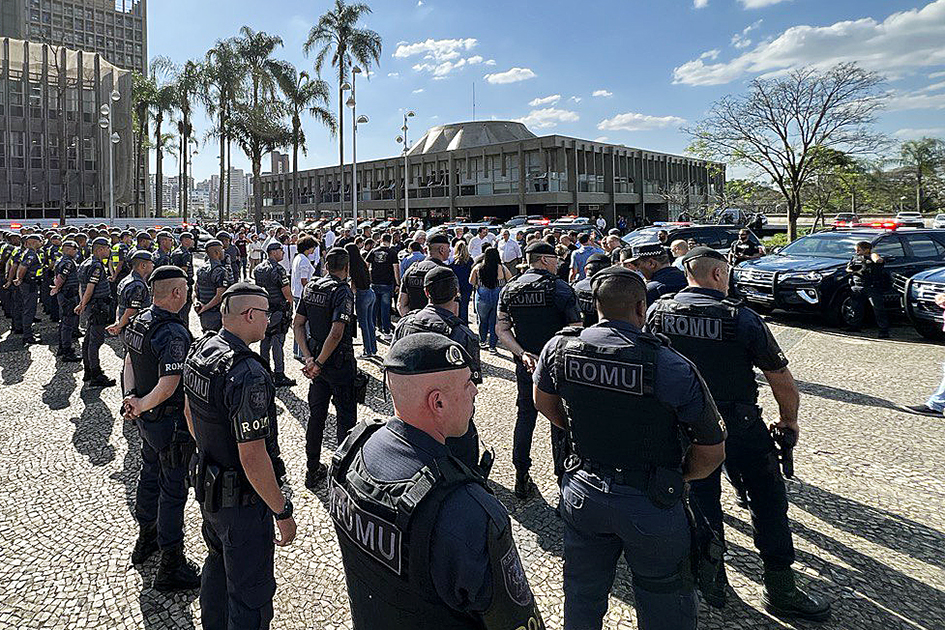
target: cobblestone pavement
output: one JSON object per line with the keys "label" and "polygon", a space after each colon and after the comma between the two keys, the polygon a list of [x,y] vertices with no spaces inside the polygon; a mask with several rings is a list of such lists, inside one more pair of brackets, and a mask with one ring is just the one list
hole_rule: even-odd
{"label": "cobblestone pavement", "polygon": [[[809,321],[785,318],[771,322],[803,391],[801,442],[796,450],[797,481],[789,483],[790,513],[798,554],[797,567],[806,581],[835,601],[830,623],[785,625],[766,615],[759,605],[761,563],[751,543],[748,514],[733,505],[731,491],[724,494],[730,551],[729,575],[737,594],[723,614],[703,608],[701,628],[945,629],[945,419],[914,416],[897,411],[896,405],[920,402],[940,382],[942,347],[921,342],[911,329],[898,327],[891,342],[838,334]],[[117,417],[120,389],[90,390],[82,387],[80,366],[57,363],[47,346],[24,347],[0,324],[0,595],[0,628],[199,628],[197,592],[165,596],[148,587],[157,568],[154,558],[139,570],[128,560],[137,530],[130,511],[139,463],[137,430]],[[306,382],[293,364],[289,371],[300,385],[279,392],[280,439],[294,489],[299,537],[288,549],[278,549],[274,629],[349,628],[348,604],[335,536],[326,513],[324,491],[313,494],[303,489]],[[524,503],[514,500],[510,450],[515,408],[512,364],[504,351],[499,357],[484,355],[487,366],[477,405],[477,426],[498,455],[491,486],[510,511],[521,555],[549,628],[562,627],[562,527],[553,510],[556,500],[547,429],[536,431],[534,473],[542,496]],[[635,628],[629,572],[620,564],[605,627]],[[205,549],[199,533],[200,515],[192,499],[187,505],[187,555],[202,562]],[[382,394],[377,365],[362,364],[372,377],[367,403],[358,414],[386,414],[390,409]],[[103,348],[104,367],[114,376],[119,371],[118,345],[113,341]],[[775,417],[770,390],[761,387],[766,419]],[[54,329],[47,323],[38,327],[46,343],[53,343]]]}

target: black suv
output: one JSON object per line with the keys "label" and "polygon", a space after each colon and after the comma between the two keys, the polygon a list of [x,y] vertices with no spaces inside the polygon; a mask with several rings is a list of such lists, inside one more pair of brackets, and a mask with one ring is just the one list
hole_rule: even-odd
{"label": "black suv", "polygon": [[[678,224],[669,223],[665,224],[657,224],[636,230],[624,236],[622,240],[629,246],[635,246],[658,242],[658,233],[662,230],[667,231],[669,235],[668,242],[693,239],[700,245],[704,245],[721,252],[727,253],[733,242],[738,239],[739,230],[746,228],[733,225],[697,225],[685,223]],[[751,232],[748,240],[761,247],[761,241]]]}
{"label": "black suv", "polygon": [[932,267],[909,277],[899,275],[893,276],[893,284],[902,296],[902,305],[906,315],[917,331],[924,337],[934,340],[942,340],[945,336],[943,332],[943,309],[936,304],[934,299],[937,294],[945,293],[945,267]]}
{"label": "black suv", "polygon": [[[754,309],[764,311],[777,308],[792,311],[818,312],[828,316],[837,326],[861,326],[864,314],[852,301],[849,280],[850,274],[844,269],[852,256],[856,242],[867,241],[873,243],[873,251],[885,259],[885,274],[894,278],[899,276],[910,277],[920,271],[945,264],[945,233],[940,231],[903,229],[897,231],[871,228],[856,228],[846,230],[826,231],[802,237],[774,254],[741,263],[733,270],[733,283],[737,293],[750,303]],[[900,312],[902,296],[891,281],[887,281],[886,305],[890,312]]]}

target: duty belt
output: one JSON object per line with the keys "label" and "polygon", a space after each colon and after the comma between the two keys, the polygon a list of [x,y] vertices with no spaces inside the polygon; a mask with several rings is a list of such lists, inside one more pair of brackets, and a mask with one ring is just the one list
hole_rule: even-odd
{"label": "duty belt", "polygon": [[643,469],[634,469],[626,470],[600,464],[596,462],[571,454],[566,458],[564,466],[566,472],[574,472],[581,470],[603,478],[614,484],[630,486],[642,491],[646,491],[651,471]]}

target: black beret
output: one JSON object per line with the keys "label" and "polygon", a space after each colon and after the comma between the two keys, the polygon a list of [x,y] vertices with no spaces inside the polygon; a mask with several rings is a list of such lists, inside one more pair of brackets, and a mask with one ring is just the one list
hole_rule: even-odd
{"label": "black beret", "polygon": [[226,289],[222,296],[223,301],[235,296],[250,295],[254,295],[267,298],[268,300],[268,294],[265,289],[251,282],[240,282],[231,285]]}
{"label": "black beret", "polygon": [[149,283],[153,284],[154,282],[176,278],[183,279],[187,279],[186,273],[179,267],[172,265],[164,265],[154,269],[149,277]]}
{"label": "black beret", "polygon": [[443,233],[439,233],[434,236],[428,239],[427,242],[429,245],[440,244],[444,244],[449,245],[450,241],[449,237]]}
{"label": "black beret", "polygon": [[283,245],[279,242],[274,240],[267,245],[266,250],[267,253],[271,251],[278,250],[282,250]]}
{"label": "black beret", "polygon": [[665,249],[660,243],[649,243],[640,245],[632,246],[629,258],[625,259],[633,261],[646,257],[652,257],[664,255]]}
{"label": "black beret", "polygon": [[156,235],[158,239],[163,238],[173,238],[172,234],[165,230],[159,231]]}
{"label": "black beret", "polygon": [[[126,236],[130,237],[131,236],[131,232],[127,230],[125,230],[118,232],[120,239],[121,238],[125,238]],[[112,233],[113,233],[117,232],[117,230],[113,230]]]}
{"label": "black beret", "polygon": [[443,304],[455,298],[459,291],[459,282],[457,276],[450,268],[438,266],[425,273],[423,285],[430,297],[431,302],[435,304]]}
{"label": "black beret", "polygon": [[143,231],[136,234],[136,240],[141,240],[145,239],[148,240],[152,240],[152,236],[147,232]]}
{"label": "black beret", "polygon": [[96,237],[91,243],[92,247],[103,246],[110,247],[110,243],[108,238],[104,237]]}
{"label": "black beret", "polygon": [[63,248],[64,247],[78,248],[78,247],[77,243],[73,240],[67,240],[62,243]]}
{"label": "black beret", "polygon": [[232,240],[232,239],[231,235],[227,232],[225,231],[221,231],[216,234],[216,239],[221,240],[221,241],[224,239],[228,239]]}
{"label": "black beret", "polygon": [[129,260],[153,261],[153,257],[150,251],[145,250],[137,249],[129,256]]}
{"label": "black beret", "polygon": [[548,243],[542,240],[537,240],[528,245],[525,249],[525,253],[529,255],[556,255],[554,247]]}
{"label": "black beret", "polygon": [[681,262],[684,265],[689,262],[698,258],[706,257],[725,262],[726,258],[724,255],[713,249],[705,246],[700,246],[692,249],[682,257]]}
{"label": "black beret", "polygon": [[189,238],[193,240],[194,240],[194,235],[190,232],[182,232],[179,236],[180,239]]}
{"label": "black beret", "polygon": [[209,248],[214,247],[222,247],[222,244],[219,240],[215,239],[211,239],[205,243],[205,250],[209,250]]}
{"label": "black beret", "polygon": [[384,361],[384,368],[391,373],[403,375],[413,375],[433,373],[467,368],[472,369],[473,361],[462,346],[441,334],[429,332],[418,332],[406,336],[394,343],[390,348]]}
{"label": "black beret", "polygon": [[74,238],[79,239],[88,239],[88,235],[85,233],[80,232],[76,234]]}
{"label": "black beret", "polygon": [[326,254],[326,260],[330,258],[334,259],[341,255],[348,256],[348,252],[343,248],[338,246],[330,248]]}
{"label": "black beret", "polygon": [[628,269],[620,265],[614,265],[598,271],[592,278],[591,283],[592,288],[596,288],[604,279],[619,277],[634,280],[638,282],[645,287],[646,283],[645,279],[639,272]]}
{"label": "black beret", "polygon": [[33,233],[26,236],[24,240],[36,239],[41,241],[43,240],[43,236],[37,233]]}

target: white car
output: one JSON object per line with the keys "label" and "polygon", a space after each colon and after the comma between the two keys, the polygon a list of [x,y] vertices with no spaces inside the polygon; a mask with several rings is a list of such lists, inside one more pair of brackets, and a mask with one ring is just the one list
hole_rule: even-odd
{"label": "white car", "polygon": [[925,227],[925,223],[920,212],[899,212],[896,216],[896,221],[904,227],[914,227],[923,228]]}
{"label": "white car", "polygon": [[932,229],[945,229],[945,214],[937,214],[933,220]]}

